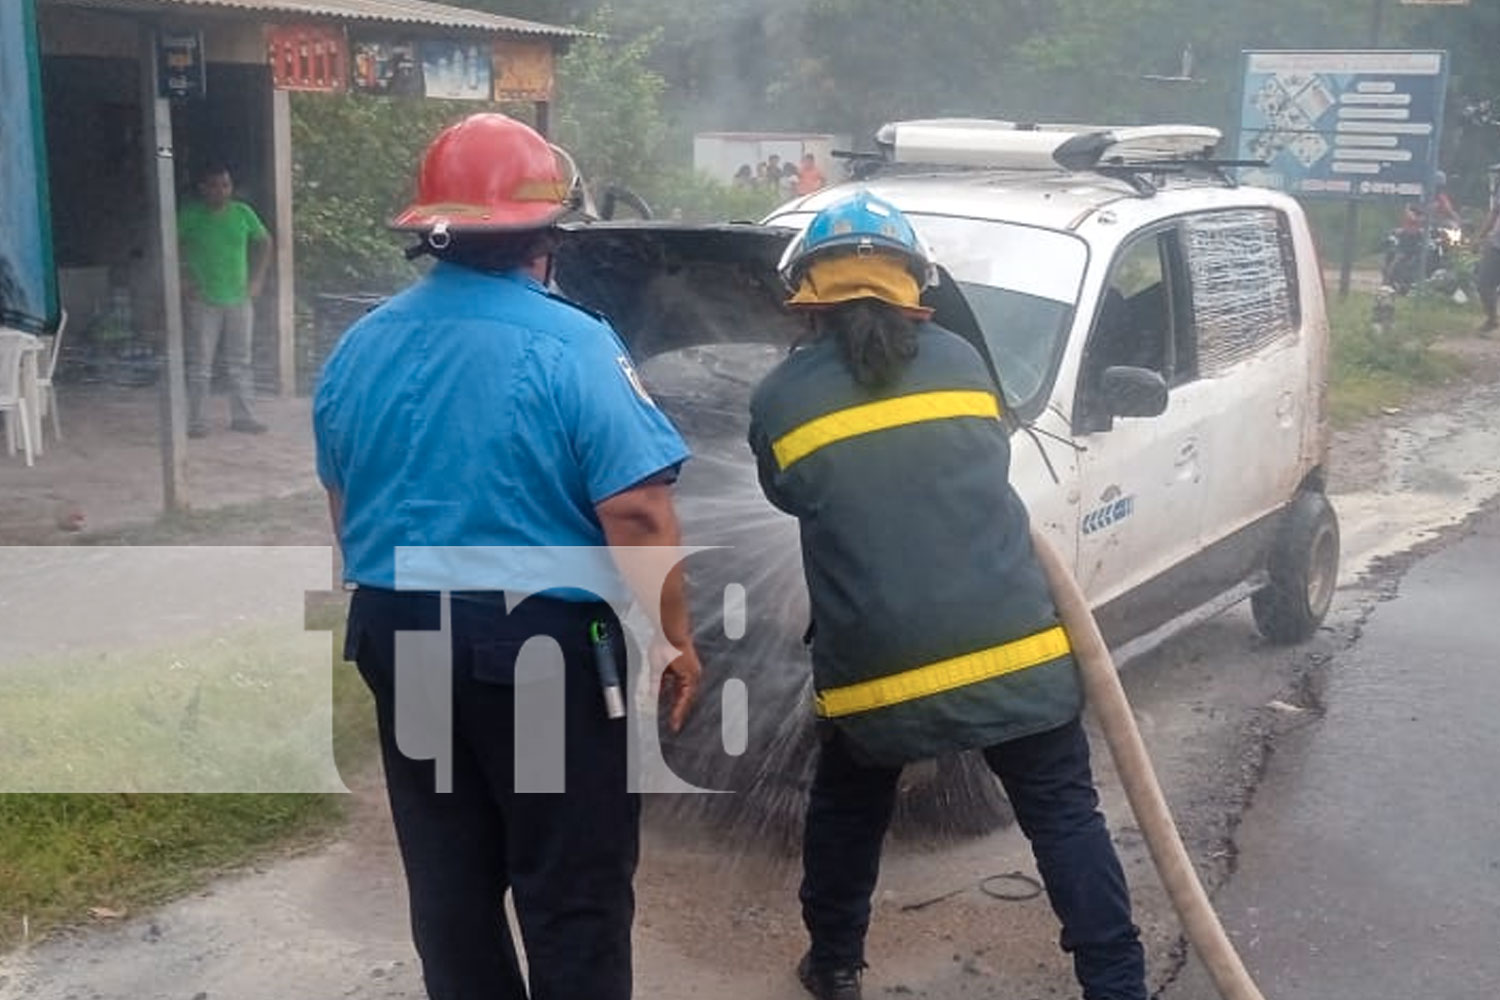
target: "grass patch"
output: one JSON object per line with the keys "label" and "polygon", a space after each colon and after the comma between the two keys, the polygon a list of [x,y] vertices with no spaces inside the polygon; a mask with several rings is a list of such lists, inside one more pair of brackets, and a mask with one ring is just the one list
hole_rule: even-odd
{"label": "grass patch", "polygon": [[[26,926],[33,940],[55,928],[87,922],[93,908],[129,913],[192,891],[227,870],[292,849],[322,842],[341,828],[350,797],[340,794],[0,794],[0,949],[17,944]],[[266,665],[277,663],[280,640],[237,633],[118,653],[102,671],[98,652],[5,667],[6,696],[0,703],[0,737],[7,760],[18,762],[51,733],[97,733],[104,750],[119,757],[124,789],[130,755],[162,748],[161,740],[179,739],[189,713],[204,730],[226,726],[225,739],[245,741],[244,775],[287,763],[286,750],[273,746],[250,746],[259,729],[252,723],[278,704],[257,681],[285,681],[291,673],[266,674]],[[332,686],[333,758],[342,776],[365,772],[375,757],[374,719],[368,692],[352,667],[334,663],[330,682],[325,668],[318,683]],[[94,683],[87,696],[48,699],[37,678],[76,679],[81,676]],[[317,611],[314,625],[342,631],[343,605],[331,603]],[[33,755],[37,775],[45,780],[48,767],[67,766],[66,754]],[[184,780],[205,777],[198,769],[213,765],[184,753]]]}
{"label": "grass patch", "polygon": [[[341,794],[137,794],[113,793],[0,794],[0,950],[15,946],[26,928],[33,940],[57,928],[87,923],[92,908],[133,913],[198,889],[226,871],[326,840],[341,830],[350,798]],[[35,748],[60,732],[93,734],[96,762],[101,746],[119,759],[118,780],[128,790],[131,755],[169,746],[191,715],[201,728],[235,725],[249,755],[242,776],[287,759],[278,747],[250,745],[254,735],[276,703],[256,683],[292,681],[285,671],[269,674],[282,660],[283,643],[298,643],[298,633],[278,638],[244,630],[151,644],[146,648],[75,653],[6,666],[0,678],[0,755],[18,765],[28,744]],[[317,491],[296,496],[166,516],[152,523],[85,536],[77,542],[90,545],[331,545],[325,496]],[[332,686],[333,758],[345,778],[366,773],[375,759],[375,718],[368,693],[354,668],[337,663],[320,671],[316,682]],[[308,629],[327,629],[341,641],[346,605],[342,595],[331,594],[308,609]],[[58,755],[32,755],[31,787],[47,787],[45,766],[67,766]],[[68,677],[85,677],[93,685],[86,697],[48,697]],[[182,779],[202,778],[205,763],[184,758]],[[6,776],[15,789],[19,767]]]}
{"label": "grass patch", "polygon": [[34,939],[60,926],[82,923],[96,907],[124,914],[178,896],[204,885],[214,874],[300,842],[311,843],[338,826],[343,806],[331,795],[99,795],[0,795],[0,948],[17,945],[26,926]]}
{"label": "grass patch", "polygon": [[1463,371],[1460,360],[1434,349],[1437,342],[1444,337],[1466,334],[1476,325],[1472,306],[1461,306],[1440,295],[1417,294],[1395,299],[1393,314],[1382,325],[1374,322],[1375,294],[1353,291],[1346,300],[1330,299],[1329,307],[1332,347],[1329,395],[1329,417],[1336,426],[1345,426],[1404,403],[1421,387],[1442,383]]}

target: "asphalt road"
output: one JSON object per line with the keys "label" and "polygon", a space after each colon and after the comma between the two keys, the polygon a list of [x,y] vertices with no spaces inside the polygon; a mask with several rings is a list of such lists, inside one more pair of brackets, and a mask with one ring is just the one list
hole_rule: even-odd
{"label": "asphalt road", "polygon": [[[1252,806],[1237,829],[1238,867],[1216,896],[1217,909],[1268,1000],[1491,1000],[1500,982],[1500,725],[1496,724],[1500,668],[1500,510],[1476,518],[1459,539],[1419,562],[1401,579],[1393,597],[1374,608],[1357,643],[1330,662],[1322,691],[1322,716],[1278,741]],[[1202,969],[1192,962],[1160,1000],[1193,1000],[1214,995]]]}

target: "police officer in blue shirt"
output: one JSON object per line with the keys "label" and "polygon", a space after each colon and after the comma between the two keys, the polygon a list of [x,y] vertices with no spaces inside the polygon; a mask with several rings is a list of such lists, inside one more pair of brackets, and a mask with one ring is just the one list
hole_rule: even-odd
{"label": "police officer in blue shirt", "polygon": [[[673,729],[680,727],[697,690],[699,672],[680,571],[669,572],[659,593],[643,593],[642,577],[627,570],[579,587],[541,586],[531,558],[488,566],[480,589],[458,561],[423,554],[524,549],[549,566],[549,554],[677,545],[680,536],[669,490],[688,449],[641,385],[618,338],[606,323],[549,293],[543,285],[554,224],[566,209],[569,191],[556,151],[530,127],[501,115],[484,113],[444,130],[423,157],[416,202],[392,226],[423,235],[422,249],[438,260],[426,277],[364,318],[346,333],[321,373],[314,411],[319,476],[327,490],[352,596],[346,650],[374,694],[389,797],[409,887],[413,933],[431,1000],[623,1000],[631,995],[632,882],[638,854],[639,803],[626,782],[626,722],[607,710],[596,671],[601,647],[623,665],[626,650],[606,592],[627,579],[660,633],[663,706]],[[446,629],[451,635],[451,791],[439,791],[435,764],[409,758],[398,744],[396,633]],[[538,634],[556,640],[564,659],[564,794],[523,794],[515,789],[516,656]],[[501,902],[510,889],[529,968],[523,976]],[[508,609],[502,591],[536,594]]]}

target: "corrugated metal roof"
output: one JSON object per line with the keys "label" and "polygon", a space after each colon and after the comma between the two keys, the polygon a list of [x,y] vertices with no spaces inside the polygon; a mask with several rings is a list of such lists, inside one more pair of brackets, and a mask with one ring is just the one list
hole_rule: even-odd
{"label": "corrugated metal roof", "polygon": [[45,4],[120,11],[160,11],[175,8],[204,8],[281,17],[332,18],[351,21],[369,21],[508,34],[540,35],[564,38],[581,37],[589,34],[580,30],[419,0],[42,0]]}

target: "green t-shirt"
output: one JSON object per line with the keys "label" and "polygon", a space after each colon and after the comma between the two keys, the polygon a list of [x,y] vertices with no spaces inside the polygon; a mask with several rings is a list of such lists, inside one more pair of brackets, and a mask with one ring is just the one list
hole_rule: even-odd
{"label": "green t-shirt", "polygon": [[248,249],[251,242],[268,238],[269,233],[252,208],[243,202],[231,201],[221,210],[213,211],[200,201],[184,203],[179,209],[178,226],[180,252],[183,264],[201,299],[213,305],[237,305],[249,299],[249,276]]}

